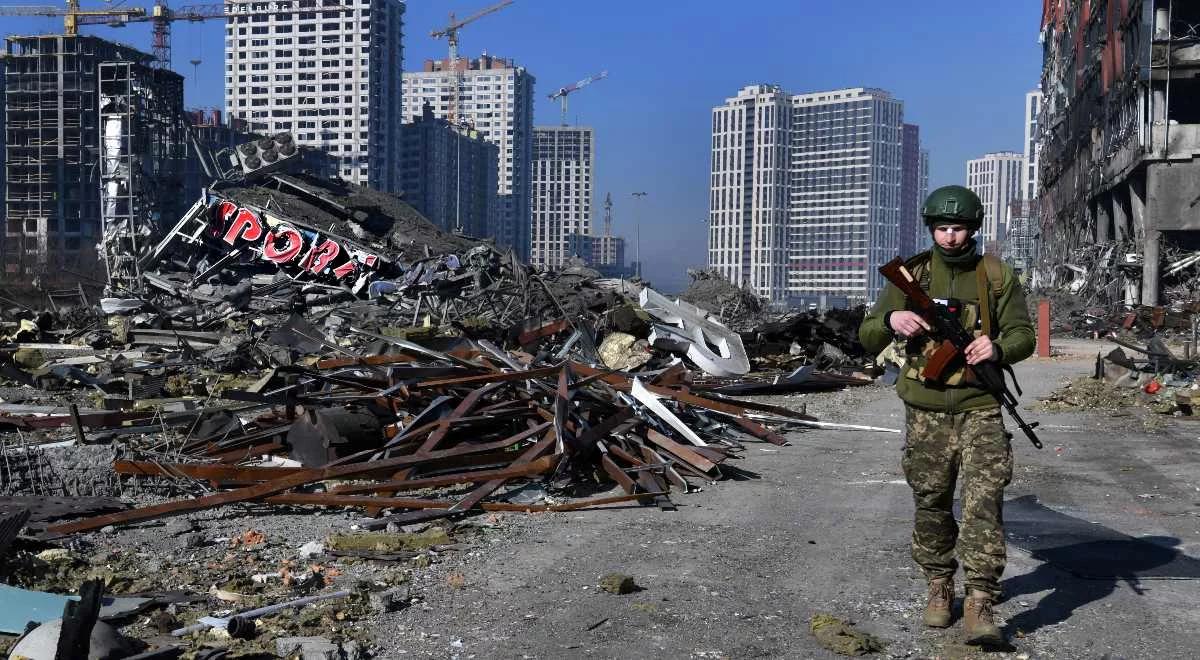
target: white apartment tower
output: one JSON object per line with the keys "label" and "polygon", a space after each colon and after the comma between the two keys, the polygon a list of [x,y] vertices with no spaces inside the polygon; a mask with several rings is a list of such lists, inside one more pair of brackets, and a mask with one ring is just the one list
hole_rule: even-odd
{"label": "white apartment tower", "polygon": [[1042,93],[1037,89],[1026,94],[1025,101],[1024,142],[1023,165],[1021,175],[1021,183],[1022,199],[1028,202],[1033,202],[1037,197],[1039,154],[1038,129],[1038,118],[1043,98]]}
{"label": "white apartment tower", "polygon": [[709,264],[735,283],[749,286],[772,301],[801,306],[843,306],[872,301],[884,284],[877,268],[897,255],[902,192],[903,103],[882,90],[857,88],[791,96],[774,86],[752,85],[713,110],[709,248]]}
{"label": "white apartment tower", "polygon": [[405,3],[401,0],[294,0],[295,13],[238,15],[227,19],[225,51],[225,107],[228,117],[246,120],[248,131],[263,133],[291,132],[299,144],[327,151],[337,164],[337,174],[347,181],[394,193],[398,191],[403,55],[401,41]]}
{"label": "white apartment tower", "polygon": [[591,127],[561,126],[548,126],[534,128],[531,207],[532,217],[531,247],[529,259],[530,264],[554,267],[562,266],[572,255],[568,239],[573,235],[592,235],[594,148],[594,133]]}
{"label": "white apartment tower", "polygon": [[792,117],[788,96],[778,86],[752,85],[744,88],[734,97],[712,110],[712,126],[708,263],[733,283],[750,287],[758,294],[774,302],[783,302],[788,296],[787,268],[789,144]]}
{"label": "white apartment tower", "polygon": [[983,251],[997,254],[1005,239],[1006,222],[1011,202],[1019,200],[1021,196],[1022,171],[1025,161],[1023,154],[1012,152],[987,153],[981,158],[969,160],[967,164],[967,187],[978,195],[984,206],[985,216],[978,240]]}
{"label": "white apartment tower", "polygon": [[529,259],[531,219],[530,211],[533,138],[533,99],[534,77],[511,61],[485,55],[475,59],[459,58],[456,72],[451,71],[446,60],[426,60],[422,72],[404,72],[404,119],[409,123],[421,116],[424,103],[430,104],[436,117],[448,118],[454,85],[458,85],[458,102],[462,112],[455,119],[474,128],[487,140],[498,146],[498,184],[499,204],[495,226],[487,233],[501,245],[513,247],[521,259]]}

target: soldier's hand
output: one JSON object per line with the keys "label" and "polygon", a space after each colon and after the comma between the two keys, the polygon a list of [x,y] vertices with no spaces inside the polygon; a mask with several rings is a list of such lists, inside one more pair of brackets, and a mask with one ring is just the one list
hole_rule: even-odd
{"label": "soldier's hand", "polygon": [[968,364],[974,365],[993,360],[996,356],[995,346],[990,338],[986,336],[977,337],[977,338],[968,345],[965,352],[965,357]]}
{"label": "soldier's hand", "polygon": [[894,311],[889,318],[889,323],[892,329],[895,333],[907,338],[917,336],[923,334],[931,329],[927,322],[919,315],[910,311]]}

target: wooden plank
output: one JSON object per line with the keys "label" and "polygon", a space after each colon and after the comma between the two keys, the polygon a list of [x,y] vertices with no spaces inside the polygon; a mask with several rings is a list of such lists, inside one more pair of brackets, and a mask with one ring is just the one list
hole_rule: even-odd
{"label": "wooden plank", "polygon": [[194,479],[223,481],[232,480],[247,482],[267,481],[304,472],[315,473],[313,469],[294,467],[258,467],[236,466],[212,463],[167,463],[161,464],[148,461],[117,460],[113,462],[113,469],[118,474],[141,476],[152,476],[175,477],[177,472]]}
{"label": "wooden plank", "polygon": [[608,476],[621,486],[627,493],[632,494],[637,490],[636,482],[618,466],[606,455],[601,456],[601,466]]}
{"label": "wooden plank", "polygon": [[[449,509],[456,503],[448,500],[430,500],[410,498],[380,498],[371,496],[339,495],[316,493],[290,493],[268,497],[264,501],[277,504],[329,506],[366,507],[381,505],[392,508],[433,509]],[[553,505],[540,504],[521,504],[502,502],[481,502],[477,507],[485,511],[502,512],[551,512],[574,511],[602,505],[621,503],[653,497],[667,495],[667,492],[647,492],[630,495],[611,496]],[[371,524],[381,521],[366,521]]]}
{"label": "wooden plank", "polygon": [[233,503],[248,501],[279,494],[298,486],[329,479],[354,477],[380,470],[398,468],[418,464],[429,459],[495,449],[510,446],[544,431],[550,423],[544,423],[505,439],[494,442],[475,445],[464,445],[423,456],[405,456],[306,471],[267,482],[235,490],[143,507],[120,513],[98,516],[75,522],[51,526],[46,530],[48,534],[67,534],[98,529],[104,526],[122,524],[176,515]]}
{"label": "wooden plank", "polygon": [[646,439],[705,474],[716,468],[716,464],[698,453],[694,447],[689,447],[677,442],[653,429],[646,429]]}
{"label": "wooden plank", "polygon": [[557,465],[561,455],[556,454],[536,459],[525,465],[514,465],[500,469],[465,472],[425,478],[398,480],[365,485],[347,485],[334,488],[331,492],[337,494],[357,494],[383,492],[392,492],[450,485],[454,484],[487,481],[493,479],[504,479],[522,477],[545,473]]}
{"label": "wooden plank", "polygon": [[734,417],[733,420],[738,426],[753,436],[767,441],[773,444],[781,446],[788,444],[787,439],[776,433],[771,431],[762,425],[752,420],[747,419],[743,417]]}
{"label": "wooden plank", "polygon": [[321,360],[316,363],[316,369],[323,370],[339,368],[350,366],[374,366],[418,361],[417,358],[403,354],[387,354],[362,357],[338,358],[333,358]]}
{"label": "wooden plank", "polygon": [[637,467],[646,464],[643,460],[631,454],[615,442],[605,442],[605,446],[609,452],[632,466]]}
{"label": "wooden plank", "polygon": [[497,382],[505,382],[543,378],[559,372],[560,367],[546,367],[524,371],[515,371],[489,374],[423,381],[410,385],[411,390],[441,387],[476,385]]}
{"label": "wooden plank", "polygon": [[676,470],[666,458],[659,454],[649,447],[643,445],[640,448],[646,462],[651,463],[663,463],[668,464],[663,468],[664,477],[672,484],[680,489],[685,493],[691,490],[690,485]]}

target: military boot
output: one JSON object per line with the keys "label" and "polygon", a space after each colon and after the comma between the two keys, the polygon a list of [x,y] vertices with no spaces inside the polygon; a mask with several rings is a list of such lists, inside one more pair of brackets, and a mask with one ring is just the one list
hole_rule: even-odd
{"label": "military boot", "polygon": [[974,645],[993,646],[1001,644],[1003,640],[1000,629],[996,626],[993,620],[992,595],[976,590],[972,590],[964,601],[963,611],[964,619],[964,640],[966,644]]}
{"label": "military boot", "polygon": [[953,600],[954,590],[953,579],[948,577],[930,580],[927,605],[924,614],[924,622],[927,627],[944,628],[949,626],[951,622],[951,605]]}

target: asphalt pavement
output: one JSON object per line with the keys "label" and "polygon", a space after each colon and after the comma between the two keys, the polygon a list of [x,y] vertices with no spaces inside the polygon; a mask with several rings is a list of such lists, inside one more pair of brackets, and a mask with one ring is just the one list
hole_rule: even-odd
{"label": "asphalt pavement", "polygon": [[[812,615],[827,611],[888,642],[884,657],[957,658],[1193,658],[1200,655],[1200,582],[1185,578],[1200,556],[1200,422],[1176,420],[1150,433],[1125,411],[1047,413],[1028,410],[1029,405],[1070,379],[1090,373],[1098,343],[1074,342],[1062,346],[1075,354],[1019,364],[1026,418],[1039,420],[1045,449],[1035,449],[1019,434],[1014,440],[1016,470],[1007,496],[1048,517],[1022,523],[1026,537],[1010,545],[1004,600],[996,607],[1010,644],[987,652],[961,644],[961,624],[946,630],[925,630],[920,623],[925,583],[908,555],[912,502],[899,465],[902,435],[818,430],[791,434],[791,447],[750,444],[737,481],[706,485],[702,492],[676,497],[677,512],[630,506],[619,510],[497,517],[474,549],[448,558],[413,584],[423,603],[378,622],[385,657],[534,658],[833,658],[808,632]],[[787,399],[793,405],[805,404],[823,420],[901,428],[903,408],[889,388],[868,389]],[[614,570],[633,576],[643,590],[623,596],[597,589],[601,576]],[[1068,570],[1078,558],[1117,566],[1116,576],[1084,578]],[[1040,520],[1063,521],[1081,537],[1062,541],[1038,534]]]}

